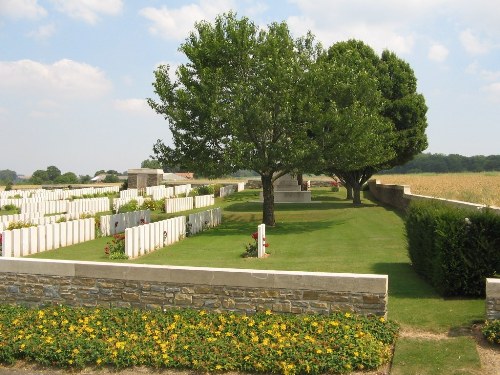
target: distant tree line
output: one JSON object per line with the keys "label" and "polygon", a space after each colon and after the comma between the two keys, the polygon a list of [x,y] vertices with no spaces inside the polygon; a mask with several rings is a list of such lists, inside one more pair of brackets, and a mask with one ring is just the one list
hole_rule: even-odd
{"label": "distant tree line", "polygon": [[500,171],[500,155],[491,155],[487,156],[481,155],[467,157],[457,154],[452,154],[448,155],[442,154],[423,153],[418,155],[412,160],[403,165],[394,167],[392,169],[379,172],[381,174],[396,174],[419,173],[441,173],[464,172]]}

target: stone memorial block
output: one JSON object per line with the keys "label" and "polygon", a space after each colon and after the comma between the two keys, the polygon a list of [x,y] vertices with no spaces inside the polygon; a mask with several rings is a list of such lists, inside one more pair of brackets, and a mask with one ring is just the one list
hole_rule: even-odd
{"label": "stone memorial block", "polygon": [[129,189],[144,189],[149,186],[156,186],[160,185],[163,179],[163,169],[157,169],[139,168],[137,169],[128,169],[128,185]]}

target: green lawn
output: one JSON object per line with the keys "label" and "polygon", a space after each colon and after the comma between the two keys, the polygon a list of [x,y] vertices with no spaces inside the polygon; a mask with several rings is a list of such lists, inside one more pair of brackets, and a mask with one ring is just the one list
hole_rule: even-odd
{"label": "green lawn", "polygon": [[[218,200],[216,204],[223,207],[224,217],[221,226],[134,260],[126,261],[135,263],[266,269],[388,274],[389,278],[389,298],[388,317],[408,329],[445,334],[484,319],[484,299],[444,299],[437,295],[429,285],[415,274],[409,263],[406,247],[402,217],[397,211],[380,206],[365,197],[362,207],[355,208],[343,199],[345,192],[333,193],[325,189],[313,190],[313,204],[276,204],[276,227],[267,229],[266,235],[271,256],[264,259],[245,259],[240,256],[244,250],[244,245],[252,241],[251,236],[262,217],[257,191],[247,191],[233,195],[225,200]],[[108,239],[102,238],[90,242],[36,255],[44,258],[107,261],[103,249]],[[395,369],[402,374],[409,374],[407,362],[414,363],[412,356],[415,348],[425,347],[425,343],[414,344],[402,338],[396,350]],[[444,352],[455,352],[454,346],[463,346],[464,367],[477,368],[477,353],[469,338],[469,345],[462,345],[463,338],[453,338],[439,343]],[[418,364],[423,373],[432,368],[440,361],[447,361],[436,357],[426,365]]]}

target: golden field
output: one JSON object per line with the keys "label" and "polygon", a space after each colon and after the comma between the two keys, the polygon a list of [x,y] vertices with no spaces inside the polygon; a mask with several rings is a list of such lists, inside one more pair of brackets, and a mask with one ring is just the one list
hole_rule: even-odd
{"label": "golden field", "polygon": [[457,173],[435,174],[411,174],[389,175],[377,175],[372,178],[378,179],[382,183],[388,184],[409,185],[412,193],[415,194],[451,199],[500,207],[500,172],[483,172],[479,173]]}

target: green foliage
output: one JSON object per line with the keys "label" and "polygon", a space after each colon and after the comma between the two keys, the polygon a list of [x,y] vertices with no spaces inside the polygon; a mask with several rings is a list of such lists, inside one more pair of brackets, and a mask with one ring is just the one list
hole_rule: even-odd
{"label": "green foliage", "polygon": [[168,198],[163,198],[159,200],[156,200],[155,203],[155,209],[156,211],[160,211],[164,213],[165,211],[165,200]]}
{"label": "green foliage", "polygon": [[162,169],[162,165],[160,161],[156,160],[147,159],[141,162],[141,168],[160,169]]}
{"label": "green foliage", "polygon": [[18,177],[16,172],[8,169],[4,170],[0,170],[0,184],[6,184],[10,182],[11,183],[17,180],[17,176]]}
{"label": "green foliage", "polygon": [[181,165],[198,174],[210,177],[219,177],[243,169],[250,169],[266,177],[263,181],[264,196],[263,221],[270,226],[275,224],[271,192],[273,178],[277,177],[275,173],[302,167],[310,145],[307,135],[308,124],[305,120],[304,105],[308,100],[304,95],[304,73],[314,60],[315,50],[311,34],[297,41],[293,39],[286,23],[273,23],[262,29],[247,18],[238,19],[233,12],[216,17],[214,24],[203,21],[196,24],[195,29],[180,47],[189,63],[180,65],[176,72],[176,81],[171,80],[168,66],[160,66],[155,72],[154,89],[159,98],[158,102],[148,99],[149,106],[168,120],[173,139],[174,147],[167,147],[160,139],[154,146],[155,157],[164,165]]}
{"label": "green foliage", "polygon": [[491,155],[487,156],[479,155],[469,157],[456,154],[445,155],[441,154],[423,153],[418,155],[412,160],[404,164],[385,171],[382,173],[393,173],[397,174],[414,173],[425,173],[430,172],[437,173],[460,172],[500,171],[500,155]]}
{"label": "green foliage", "polygon": [[27,228],[37,226],[27,221],[12,221],[14,222],[10,222],[7,228],[7,230],[11,230],[18,229]]}
{"label": "green foliage", "polygon": [[8,211],[19,211],[18,207],[12,204],[8,204],[4,206],[3,205],[3,210]]}
{"label": "green foliage", "polygon": [[124,180],[124,181],[120,187],[120,191],[127,190],[128,190],[128,179]]}
{"label": "green foliage", "polygon": [[227,371],[251,373],[313,374],[334,373],[348,373],[354,370],[366,370],[375,369],[389,360],[398,329],[397,325],[382,318],[369,318],[347,313],[336,313],[329,315],[275,315],[268,311],[249,316],[233,313],[214,313],[187,309],[179,310],[157,310],[78,308],[56,306],[37,309],[16,306],[0,305],[0,325],[1,339],[0,362],[10,364],[19,359],[33,361],[42,365],[54,365],[66,368],[76,368],[109,366],[116,368],[139,366],[176,369],[185,368],[207,373]]}
{"label": "green foliage", "polygon": [[500,320],[495,320],[491,321],[486,321],[484,328],[483,326],[482,332],[484,336],[490,343],[500,345]]}
{"label": "green foliage", "polygon": [[104,249],[106,255],[110,257],[108,258],[114,260],[119,259],[128,259],[128,257],[125,253],[125,234],[115,234],[110,242],[107,243]]}
{"label": "green foliage", "polygon": [[140,208],[143,210],[149,210],[153,211],[156,210],[157,204],[153,199],[145,199],[144,202]]}
{"label": "green foliage", "polygon": [[117,175],[113,174],[107,174],[103,180],[103,182],[108,183],[115,183],[120,181]]}
{"label": "green foliage", "polygon": [[132,212],[135,211],[139,210],[140,208],[138,203],[137,200],[133,199],[120,207],[118,211],[118,213]]}
{"label": "green foliage", "polygon": [[485,290],[485,278],[494,276],[500,269],[500,217],[489,211],[474,211],[458,209],[438,202],[417,202],[411,203],[405,218],[405,224],[409,255],[416,271],[430,282],[440,294],[447,296],[484,296]]}
{"label": "green foliage", "polygon": [[80,182],[79,178],[77,177],[75,173],[71,172],[67,172],[63,174],[62,174],[55,179],[54,182],[58,184],[76,184]]}
{"label": "green foliage", "polygon": [[4,191],[11,191],[13,186],[13,185],[12,181],[8,181],[5,187]]}
{"label": "green foliage", "polygon": [[[197,187],[191,190],[194,196],[206,195],[215,194],[215,185],[202,185]],[[219,192],[220,190],[220,185],[219,187]]]}
{"label": "green foliage", "polygon": [[65,218],[64,216],[56,220],[56,223],[60,223],[65,222],[67,221],[66,216]]}

